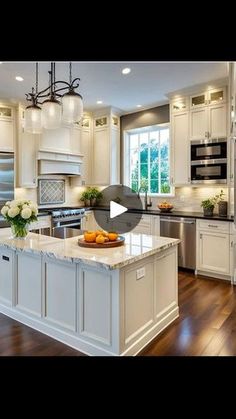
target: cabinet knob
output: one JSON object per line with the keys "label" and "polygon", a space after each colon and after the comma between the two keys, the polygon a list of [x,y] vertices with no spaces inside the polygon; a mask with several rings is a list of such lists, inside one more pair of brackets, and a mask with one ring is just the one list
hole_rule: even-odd
{"label": "cabinet knob", "polygon": [[200,239],[202,239],[202,234],[200,234]]}

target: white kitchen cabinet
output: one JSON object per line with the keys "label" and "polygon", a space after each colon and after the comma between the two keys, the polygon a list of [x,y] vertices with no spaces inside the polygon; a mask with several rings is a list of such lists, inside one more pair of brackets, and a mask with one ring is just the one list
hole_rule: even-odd
{"label": "white kitchen cabinet", "polygon": [[37,176],[38,172],[37,163],[37,156],[39,140],[40,136],[37,134],[33,134],[26,132],[25,133],[23,116],[24,112],[24,107],[19,106],[18,110],[17,123],[18,124],[17,129],[18,151],[16,156],[17,162],[17,186],[24,188],[37,188]]}
{"label": "white kitchen cabinet", "polygon": [[[153,216],[144,214],[143,213],[142,217],[137,225],[132,231],[133,233],[138,234],[153,234],[151,233],[152,227],[152,222],[151,217]],[[139,215],[133,214],[131,215],[138,217],[139,217]],[[130,215],[132,214],[128,214],[128,218]]]}
{"label": "white kitchen cabinet", "polygon": [[91,118],[86,118],[86,123],[82,126],[81,135],[81,152],[83,156],[82,173],[82,184],[85,185],[90,185],[92,182],[92,168],[93,160],[92,156],[93,150],[92,124],[92,122]]}
{"label": "white kitchen cabinet", "polygon": [[182,98],[172,100],[171,103],[171,113],[177,113],[181,112],[181,113],[189,109],[189,98],[187,97],[180,97]]}
{"label": "white kitchen cabinet", "polygon": [[76,282],[76,268],[74,264],[64,264],[60,262],[47,259],[45,265],[45,310],[44,315],[47,320],[55,324],[59,327],[65,328],[76,332],[76,301],[77,297]]}
{"label": "white kitchen cabinet", "polygon": [[81,154],[81,134],[82,128],[78,125],[75,124],[71,129],[70,142],[70,152],[74,154]]}
{"label": "white kitchen cabinet", "polygon": [[94,117],[93,145],[92,174],[92,184],[97,185],[102,185],[119,184],[120,180],[120,140],[119,117],[109,112],[105,115]]}
{"label": "white kitchen cabinet", "polygon": [[171,183],[174,185],[184,185],[190,183],[190,175],[189,156],[190,152],[189,135],[189,111],[174,113],[171,119],[171,144],[172,148],[171,152],[172,154],[171,158],[172,164]]}
{"label": "white kitchen cabinet", "polygon": [[197,260],[197,269],[204,271],[214,272],[219,274],[230,275],[230,239],[229,234],[215,232],[201,231],[197,231],[197,247],[198,251]]}
{"label": "white kitchen cabinet", "polygon": [[38,317],[41,317],[42,313],[42,281],[41,277],[42,273],[41,262],[41,256],[36,256],[31,253],[27,254],[22,252],[17,254],[16,291],[16,308],[31,315]]}
{"label": "white kitchen cabinet", "polygon": [[0,105],[0,131],[1,135],[0,144],[0,151],[7,152],[14,152],[15,144],[15,110],[11,107],[3,105]]}
{"label": "white kitchen cabinet", "polygon": [[226,104],[217,104],[195,109],[190,111],[190,140],[214,139],[218,138],[227,137],[227,109]]}
{"label": "white kitchen cabinet", "polygon": [[202,108],[197,107],[196,109],[190,111],[190,139],[193,140],[200,140],[208,138],[208,111],[206,107],[200,107]]}
{"label": "white kitchen cabinet", "polygon": [[8,306],[12,306],[13,296],[13,276],[14,272],[13,268],[14,258],[14,253],[13,251],[1,249],[0,252],[0,303]]}
{"label": "white kitchen cabinet", "polygon": [[217,105],[213,105],[209,106],[208,111],[208,116],[209,134],[209,138],[219,138],[226,137],[227,135],[227,108],[226,104],[215,104]]}
{"label": "white kitchen cabinet", "polygon": [[199,219],[197,222],[197,235],[196,239],[197,255],[197,271],[198,273],[220,278],[230,281],[233,275],[234,259],[235,237],[235,228],[233,223],[225,221]]}
{"label": "white kitchen cabinet", "polygon": [[161,236],[160,235],[160,216],[158,215],[152,215],[151,218],[151,235]]}
{"label": "white kitchen cabinet", "polygon": [[217,104],[226,102],[226,87],[221,87],[219,88],[211,89],[207,91],[203,92],[190,96],[190,109],[202,107],[209,105]]}

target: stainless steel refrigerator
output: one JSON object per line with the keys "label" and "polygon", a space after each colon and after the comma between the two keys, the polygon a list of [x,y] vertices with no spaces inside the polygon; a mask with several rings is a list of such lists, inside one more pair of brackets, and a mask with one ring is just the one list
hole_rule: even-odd
{"label": "stainless steel refrigerator", "polygon": [[[4,206],[5,202],[14,199],[14,153],[2,152],[0,152],[0,209]],[[8,225],[1,215],[0,216],[0,227],[4,227],[8,226]]]}

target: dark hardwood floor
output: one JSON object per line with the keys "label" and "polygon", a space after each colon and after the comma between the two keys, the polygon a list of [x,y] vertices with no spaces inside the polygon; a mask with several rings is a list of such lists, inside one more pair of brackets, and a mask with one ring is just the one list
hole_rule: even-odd
{"label": "dark hardwood floor", "polygon": [[[179,272],[179,297],[180,315],[178,319],[173,323],[139,354],[143,356],[191,356],[200,355],[215,356],[236,355],[236,286],[231,286],[230,283],[224,281],[205,278],[196,278],[193,274],[186,272]],[[0,356],[83,356],[85,355],[49,337],[3,315],[0,313]]]}

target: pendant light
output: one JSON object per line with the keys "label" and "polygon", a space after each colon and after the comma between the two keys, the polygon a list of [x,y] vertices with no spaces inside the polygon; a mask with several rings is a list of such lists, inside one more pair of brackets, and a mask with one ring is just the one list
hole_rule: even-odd
{"label": "pendant light", "polygon": [[82,96],[74,90],[79,87],[79,78],[72,79],[72,65],[70,61],[69,66],[69,82],[61,80],[56,81],[55,74],[55,62],[51,64],[51,71],[48,71],[49,75],[49,85],[42,91],[38,92],[38,63],[36,63],[36,89],[32,88],[32,92],[26,94],[26,99],[32,103],[27,107],[25,113],[25,131],[37,134],[41,133],[43,127],[47,129],[55,129],[60,127],[63,114],[63,121],[72,124],[80,121],[83,113],[83,105]]}
{"label": "pendant light", "polygon": [[62,96],[62,120],[67,123],[71,124],[76,122],[80,122],[81,119],[83,114],[83,104],[82,97],[79,93],[75,93],[72,81],[72,64],[70,61],[69,66],[69,83],[70,87],[68,92]]}
{"label": "pendant light", "polygon": [[49,73],[50,95],[49,99],[47,99],[43,102],[42,107],[42,124],[44,128],[49,129],[55,129],[60,127],[61,121],[61,114],[62,112],[61,107],[61,103],[56,99],[55,90],[55,83],[56,85],[55,76],[55,63],[51,63],[51,70]]}
{"label": "pendant light", "polygon": [[40,106],[37,105],[37,101],[36,97],[38,93],[38,63],[36,63],[36,89],[32,88],[32,93],[30,94],[32,103],[33,104],[25,108],[25,131],[26,131],[33,134],[39,134],[42,132],[41,117],[41,110]]}

